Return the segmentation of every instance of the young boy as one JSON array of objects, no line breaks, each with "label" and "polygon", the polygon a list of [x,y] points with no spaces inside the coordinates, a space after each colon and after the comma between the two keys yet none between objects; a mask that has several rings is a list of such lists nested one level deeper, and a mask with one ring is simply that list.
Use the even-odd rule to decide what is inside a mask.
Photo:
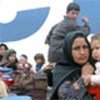
[{"label": "young boy", "polygon": [[66,15],[65,15],[63,20],[55,25],[53,26],[48,35],[45,41],[46,44],[49,44],[49,46],[48,59],[50,63],[56,63],[61,61],[66,62],[66,59],[63,53],[63,45],[64,39],[67,33],[71,31],[80,30],[85,31],[83,32],[87,34],[84,35],[88,35],[90,32],[90,28],[88,24],[88,20],[87,17],[83,17],[82,20],[84,22],[84,26],[82,27],[77,24],[76,21],[80,12],[80,6],[77,4],[73,2],[74,3],[70,3],[67,8],[66,13]]}]

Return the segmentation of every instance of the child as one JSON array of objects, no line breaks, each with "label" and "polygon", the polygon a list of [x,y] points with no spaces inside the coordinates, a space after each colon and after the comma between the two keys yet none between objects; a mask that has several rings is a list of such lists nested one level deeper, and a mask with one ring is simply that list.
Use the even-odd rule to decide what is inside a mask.
[{"label": "child", "polygon": [[45,60],[44,55],[40,53],[36,54],[36,56],[35,54],[34,59],[36,63],[36,71],[38,72],[43,66],[45,62]]},{"label": "child", "polygon": [[95,35],[92,37],[91,45],[92,51],[92,55],[93,59],[97,61],[95,64],[96,69],[95,74],[97,75],[92,75],[91,78],[91,83],[94,85],[100,85],[100,33]]},{"label": "child", "polygon": [[92,56],[95,61],[96,61],[95,66],[96,67],[95,74],[93,75],[86,75],[86,77],[84,77],[84,78],[87,83],[91,82],[91,86],[92,85],[89,89],[89,92],[93,95],[95,95],[95,100],[100,100],[100,33],[95,35],[92,37],[91,43],[92,55]]},{"label": "child", "polygon": [[27,55],[23,54],[19,57],[17,65],[17,67],[18,70],[30,71],[32,67],[32,65],[28,62],[28,58]]}]

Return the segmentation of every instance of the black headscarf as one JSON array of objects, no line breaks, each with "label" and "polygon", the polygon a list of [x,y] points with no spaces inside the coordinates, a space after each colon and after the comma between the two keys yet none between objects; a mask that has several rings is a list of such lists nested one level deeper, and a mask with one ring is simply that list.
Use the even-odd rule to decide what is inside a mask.
[{"label": "black headscarf", "polygon": [[89,55],[90,55],[88,60],[90,60],[91,56],[91,53],[90,44],[87,39],[87,38],[84,34],[84,32],[80,31],[72,31],[74,32],[70,32],[66,35],[63,48],[66,59],[66,64],[71,66],[75,65],[73,66],[78,65],[79,67],[79,64],[76,64],[73,59],[72,54],[72,45],[75,39],[79,37],[84,38],[87,44],[88,44],[89,50]]}]

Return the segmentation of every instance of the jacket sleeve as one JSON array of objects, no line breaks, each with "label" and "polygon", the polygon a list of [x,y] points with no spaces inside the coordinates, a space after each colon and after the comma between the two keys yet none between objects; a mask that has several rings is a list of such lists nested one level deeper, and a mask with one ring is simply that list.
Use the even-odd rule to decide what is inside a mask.
[{"label": "jacket sleeve", "polygon": [[92,75],[91,78],[91,84],[94,85],[100,85],[100,75]]},{"label": "jacket sleeve", "polygon": [[90,32],[90,28],[89,23],[85,23],[83,27],[79,26],[81,27],[79,27],[80,29],[81,30],[86,34],[84,35],[88,36]]},{"label": "jacket sleeve", "polygon": [[79,30],[83,31],[86,36],[88,36],[90,32],[90,27],[88,23],[85,23],[84,26],[80,26],[74,21],[70,21],[69,25],[69,29],[74,31]]},{"label": "jacket sleeve", "polygon": [[45,41],[49,42],[47,43],[50,44],[50,40],[53,33],[53,31],[57,25],[57,24],[53,26],[49,32],[47,36]]}]

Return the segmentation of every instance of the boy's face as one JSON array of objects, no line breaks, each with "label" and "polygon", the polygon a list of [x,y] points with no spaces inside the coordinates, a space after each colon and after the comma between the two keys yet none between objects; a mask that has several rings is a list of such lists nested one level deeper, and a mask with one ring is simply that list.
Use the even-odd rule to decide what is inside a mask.
[{"label": "boy's face", "polygon": [[94,39],[91,43],[92,55],[92,56],[95,60],[100,61],[100,40],[95,39],[95,41]]},{"label": "boy's face", "polygon": [[20,56],[19,61],[19,63],[23,64],[27,63],[27,59],[22,56]]},{"label": "boy's face", "polygon": [[67,15],[70,19],[75,20],[78,18],[79,12],[80,11],[77,11],[73,9],[74,10],[69,11],[67,14]]}]

